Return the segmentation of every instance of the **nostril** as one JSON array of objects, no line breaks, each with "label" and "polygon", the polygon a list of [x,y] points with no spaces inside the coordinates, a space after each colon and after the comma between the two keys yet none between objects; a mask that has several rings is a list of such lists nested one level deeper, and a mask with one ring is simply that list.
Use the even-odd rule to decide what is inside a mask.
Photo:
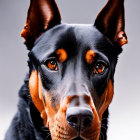
[{"label": "nostril", "polygon": [[71,117],[69,120],[69,122],[74,124],[78,124],[78,120],[77,117]]},{"label": "nostril", "polygon": [[75,127],[78,125],[78,120],[77,116],[71,116],[67,118],[68,123],[72,126]]},{"label": "nostril", "polygon": [[91,109],[90,108],[82,107],[71,107],[67,109],[66,115],[66,119],[68,123],[71,127],[83,130],[84,129],[92,124],[93,118],[93,113]]},{"label": "nostril", "polygon": [[86,127],[91,125],[93,119],[94,118],[90,116],[86,118],[83,120],[83,126],[81,127]]}]

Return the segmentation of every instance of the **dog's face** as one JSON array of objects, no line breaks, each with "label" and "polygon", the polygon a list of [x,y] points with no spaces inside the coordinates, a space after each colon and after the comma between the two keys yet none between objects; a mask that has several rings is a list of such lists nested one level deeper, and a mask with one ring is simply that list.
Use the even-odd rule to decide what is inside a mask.
[{"label": "dog's face", "polygon": [[[45,126],[47,126],[50,130],[52,139],[73,139],[75,138],[80,139],[80,137],[84,139],[98,140],[99,139],[102,116],[112,100],[113,94],[113,78],[118,55],[121,51],[121,46],[127,42],[123,27],[124,29],[124,20],[122,20],[123,8],[123,2],[115,0],[109,1],[107,5],[95,21],[95,26],[91,25],[73,25],[63,24],[59,22],[58,18],[48,18],[47,24],[44,20],[42,25],[46,25],[50,28],[41,35],[41,30],[33,27],[36,25],[32,25],[32,21],[36,18],[32,16],[34,11],[34,5],[39,4],[47,5],[46,9],[50,8],[50,9],[43,12],[48,17],[57,14],[58,16],[57,8],[54,2],[49,2],[44,0],[40,0],[40,2],[35,2],[31,1],[31,5],[28,13],[28,17],[25,28],[22,34],[26,41],[27,45],[30,49],[29,57],[33,67],[30,77],[29,84],[30,93],[33,101],[40,114]],[[105,24],[103,21],[107,22],[108,15],[104,21],[104,17],[108,14],[112,12],[112,8],[108,8],[111,3],[114,9],[119,6],[121,6],[120,10],[112,13],[119,12],[117,19],[114,19],[113,26],[109,30],[109,23]],[[109,15],[108,23],[110,21],[111,15]],[[42,26],[43,30],[47,26]],[[51,14],[48,15],[49,10]],[[54,20],[56,24],[54,27]],[[53,27],[49,25],[52,23]],[[30,46],[33,43],[34,41],[34,45]]]},{"label": "dog's face", "polygon": [[[113,87],[112,78],[111,74],[114,73],[114,69],[116,61],[116,57],[114,53],[115,49],[110,41],[105,37],[95,28],[91,25],[68,25],[62,24],[55,27],[44,33],[36,42],[34,47],[29,55],[37,70],[39,83],[41,84],[40,91],[39,95],[42,96],[44,105],[45,111],[47,115],[47,125],[51,132],[51,134],[54,139],[61,134],[63,138],[65,135],[67,139],[78,136],[79,131],[70,127],[78,127],[82,130],[81,133],[82,137],[86,138],[97,139],[100,129],[100,123],[102,116],[102,114],[111,101],[113,94]],[[77,124],[78,117],[76,121],[76,112],[74,115],[73,112],[77,109],[83,109],[91,112],[91,116],[88,117],[83,120],[83,125],[81,121],[81,126]],[[31,94],[34,87],[30,86]],[[71,120],[67,119],[70,115]],[[87,132],[91,132],[88,136]],[[31,79],[34,78],[31,74]],[[34,76],[34,71],[32,73]],[[65,129],[67,134],[65,134]],[[63,120],[63,123],[60,122]]]}]

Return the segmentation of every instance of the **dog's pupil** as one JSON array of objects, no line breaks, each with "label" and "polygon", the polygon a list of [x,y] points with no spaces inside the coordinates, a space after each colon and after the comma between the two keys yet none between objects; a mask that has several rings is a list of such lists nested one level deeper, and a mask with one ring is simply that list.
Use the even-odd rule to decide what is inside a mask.
[{"label": "dog's pupil", "polygon": [[51,65],[56,65],[56,62],[52,60],[51,62],[50,60]]},{"label": "dog's pupil", "polygon": [[104,72],[105,68],[105,65],[101,63],[98,63],[95,68],[95,72],[96,74],[100,74]]},{"label": "dog's pupil", "polygon": [[96,68],[99,69],[103,70],[104,68],[103,64],[97,64]]}]

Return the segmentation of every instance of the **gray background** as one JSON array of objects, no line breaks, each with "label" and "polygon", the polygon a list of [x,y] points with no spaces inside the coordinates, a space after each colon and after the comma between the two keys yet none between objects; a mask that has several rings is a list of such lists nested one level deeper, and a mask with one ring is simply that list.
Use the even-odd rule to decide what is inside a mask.
[{"label": "gray background", "polygon": [[[140,69],[140,54],[139,56],[140,50],[140,0],[125,0],[126,14],[126,32],[128,36],[129,44],[124,46],[123,47],[124,51],[120,56],[116,71],[115,78],[115,93],[113,101],[110,107],[110,116],[109,123],[108,140],[131,140],[140,139],[140,134],[139,136],[140,128],[140,73],[139,75]],[[23,80],[28,69],[26,61],[27,59],[27,52],[26,48],[23,44],[23,39],[19,36],[25,22],[26,14],[28,8],[29,0],[0,0],[0,139],[3,139],[4,134],[9,125],[11,120],[17,109],[18,91],[23,82]],[[94,23],[95,18],[98,13],[105,4],[107,0],[57,0],[62,16],[64,22],[73,23]]]}]

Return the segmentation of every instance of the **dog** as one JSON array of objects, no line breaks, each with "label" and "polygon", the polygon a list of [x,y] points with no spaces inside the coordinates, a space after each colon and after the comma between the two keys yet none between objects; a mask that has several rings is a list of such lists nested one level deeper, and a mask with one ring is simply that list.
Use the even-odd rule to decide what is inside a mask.
[{"label": "dog", "polygon": [[25,39],[25,43],[29,52],[28,54],[29,58],[28,62],[29,72],[26,77],[24,83],[19,92],[19,99],[18,110],[5,136],[5,140],[85,140],[107,140],[108,116],[108,107],[112,100],[114,92],[114,76],[116,64],[117,64],[118,56],[122,51],[122,46],[127,43],[127,37],[125,31],[124,4],[124,0],[109,0],[105,6],[98,15],[94,23],[90,25],[74,24],[66,24],[61,22],[61,16],[56,3],[55,0],[31,0],[27,15],[26,23],[22,31],[21,36]]}]

